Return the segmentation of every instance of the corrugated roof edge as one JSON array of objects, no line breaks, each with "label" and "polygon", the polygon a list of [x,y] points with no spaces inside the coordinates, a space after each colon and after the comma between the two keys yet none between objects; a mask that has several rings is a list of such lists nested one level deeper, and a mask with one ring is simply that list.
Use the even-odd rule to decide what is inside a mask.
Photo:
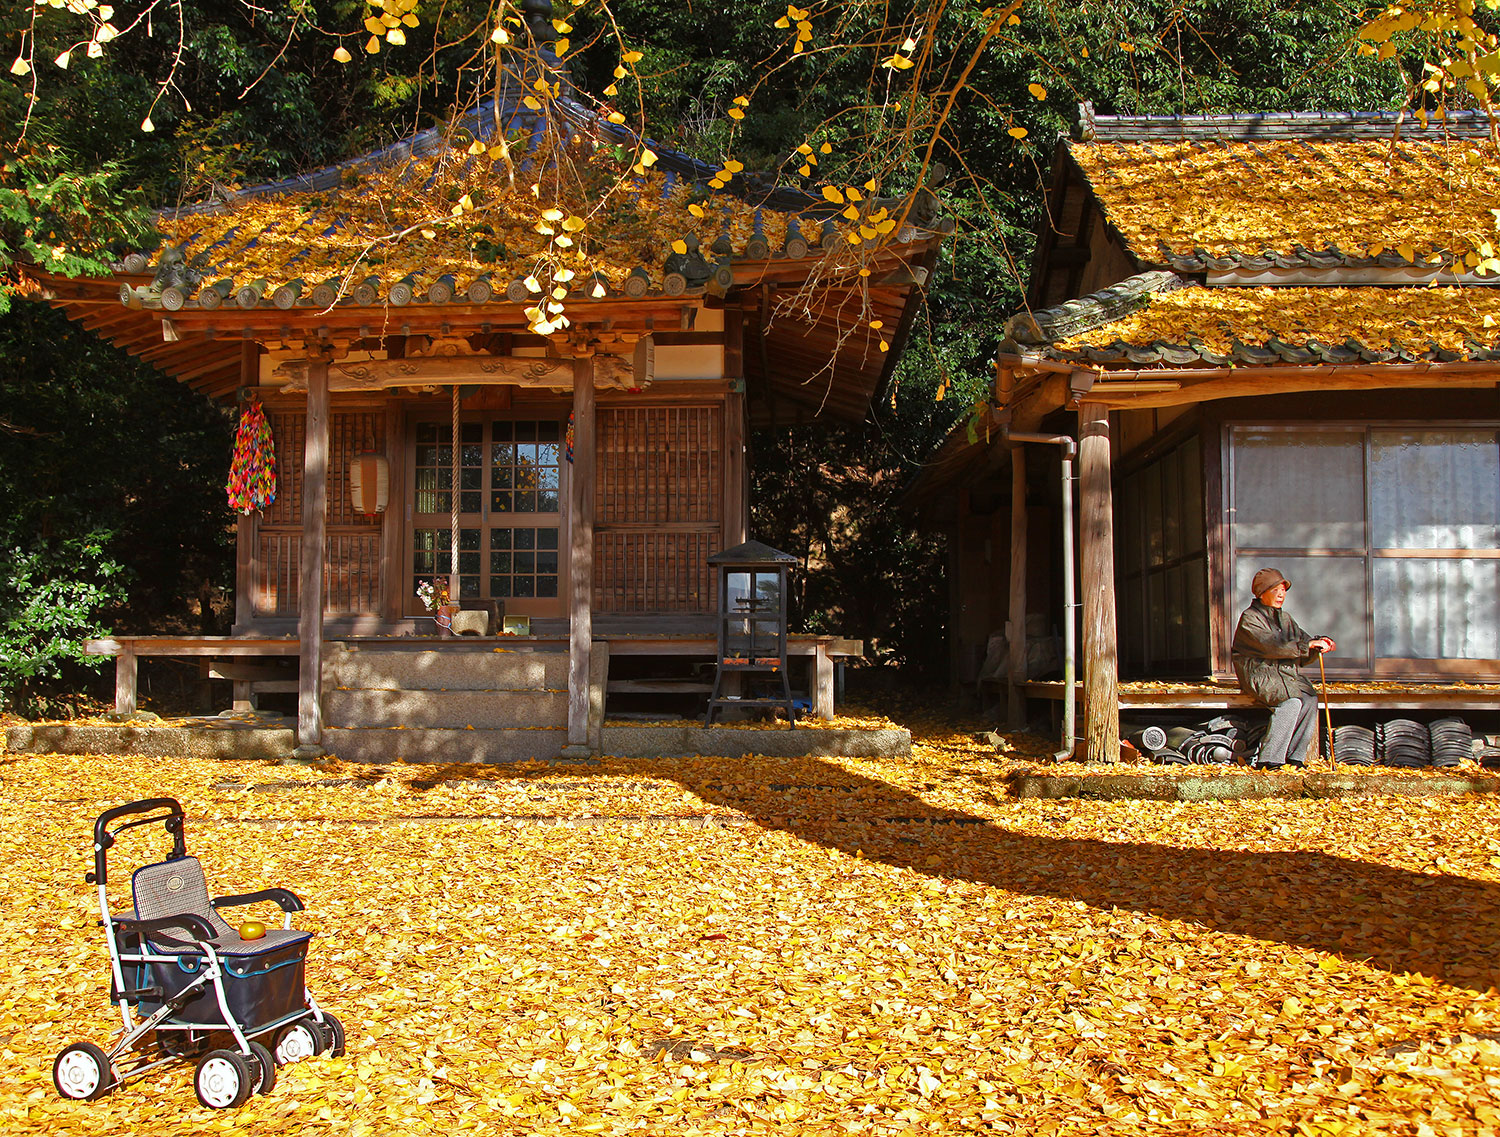
[{"label": "corrugated roof edge", "polygon": [[1388,139],[1399,129],[1415,140],[1492,138],[1499,120],[1480,110],[1448,111],[1443,119],[1431,114],[1425,127],[1411,113],[1395,111],[1319,112],[1274,112],[1247,114],[1106,116],[1096,114],[1090,102],[1079,103],[1078,137],[1081,141],[1124,142],[1191,140],[1248,141],[1269,141],[1277,139],[1327,140]]}]

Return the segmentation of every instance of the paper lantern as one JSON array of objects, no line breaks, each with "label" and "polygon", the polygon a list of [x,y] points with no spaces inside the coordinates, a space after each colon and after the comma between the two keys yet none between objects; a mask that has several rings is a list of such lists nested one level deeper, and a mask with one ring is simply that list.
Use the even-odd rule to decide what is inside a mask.
[{"label": "paper lantern", "polygon": [[383,513],[387,507],[389,494],[389,463],[383,455],[367,452],[356,455],[352,461],[349,472],[350,491],[354,509],[361,514],[370,515]]}]

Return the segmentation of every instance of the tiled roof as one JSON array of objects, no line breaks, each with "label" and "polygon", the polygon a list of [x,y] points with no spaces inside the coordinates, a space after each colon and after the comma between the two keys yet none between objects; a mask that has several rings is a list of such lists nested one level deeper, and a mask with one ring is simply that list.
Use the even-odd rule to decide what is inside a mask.
[{"label": "tiled roof", "polygon": [[1318,363],[1500,361],[1500,288],[1339,288],[1317,287],[1231,288],[1194,287],[1166,272],[1144,273],[1102,293],[1011,320],[1008,349],[1045,352],[1051,358],[1087,364],[1180,367]]},{"label": "tiled roof", "polygon": [[[495,141],[493,104],[478,109],[450,132],[428,131],[394,147],[306,176],[241,192],[231,200],[160,215],[158,226],[165,242],[154,287],[136,296],[148,306],[328,306],[335,298],[366,307],[373,303],[528,301],[538,291],[523,284],[550,245],[543,211],[555,205],[587,222],[568,252],[577,295],[589,299],[600,284],[608,295],[678,294],[712,284],[731,286],[735,261],[797,260],[820,248],[848,247],[852,272],[864,250],[911,247],[931,232],[901,218],[901,204],[865,193],[848,205],[662,150],[646,175],[633,175],[614,155],[613,144],[635,144],[627,133],[565,98],[559,100],[578,133],[568,144],[581,183],[564,189],[561,202],[540,201],[528,189],[535,177],[526,171],[555,164],[553,143],[539,134],[512,150],[519,171],[513,183],[503,163],[489,156]],[[718,175],[729,184],[717,191],[708,184]],[[578,143],[586,134],[603,145]]]},{"label": "tiled roof", "polygon": [[[1192,273],[1216,268],[1441,266],[1463,258],[1469,268],[1491,254],[1485,248],[1496,243],[1496,177],[1500,153],[1477,119],[1462,130],[1408,123],[1397,137],[1393,122],[1384,126],[1385,136],[1369,137],[1375,126],[1368,117],[1342,116],[1351,129],[1340,135],[1325,124],[1340,116],[1282,116],[1306,125],[1314,137],[1287,138],[1291,128],[1272,134],[1229,130],[1230,120],[1192,120],[1191,132],[1178,120],[1159,120],[1156,135],[1145,140],[1100,118],[1091,140],[1069,143],[1070,154],[1084,172],[1108,220],[1140,263]],[[1175,137],[1165,123],[1178,123]],[[1313,130],[1308,117],[1325,126]]]}]

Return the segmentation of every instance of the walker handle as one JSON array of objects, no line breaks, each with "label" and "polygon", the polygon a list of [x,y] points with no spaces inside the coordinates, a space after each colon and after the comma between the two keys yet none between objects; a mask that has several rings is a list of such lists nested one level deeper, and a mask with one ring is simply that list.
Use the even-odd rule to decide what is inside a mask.
[{"label": "walker handle", "polygon": [[[86,875],[86,883],[102,885],[107,884],[107,850],[115,844],[116,835],[126,829],[162,821],[174,841],[170,859],[177,859],[186,855],[184,832],[185,813],[180,803],[174,798],[160,797],[129,803],[106,810],[96,821],[94,828],[94,872]],[[145,817],[122,825],[110,833],[109,824],[121,817],[139,813],[152,814],[165,809],[165,814]]]}]

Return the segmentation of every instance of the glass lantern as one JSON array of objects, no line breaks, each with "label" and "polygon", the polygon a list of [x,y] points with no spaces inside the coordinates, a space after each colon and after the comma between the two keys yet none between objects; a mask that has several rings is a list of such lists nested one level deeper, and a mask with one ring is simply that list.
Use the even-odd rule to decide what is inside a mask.
[{"label": "glass lantern", "polygon": [[797,558],[753,540],[710,557],[707,562],[715,568],[718,588],[716,676],[705,722],[711,725],[717,712],[728,708],[783,708],[793,726],[796,718],[787,673],[787,610],[789,572]]}]

